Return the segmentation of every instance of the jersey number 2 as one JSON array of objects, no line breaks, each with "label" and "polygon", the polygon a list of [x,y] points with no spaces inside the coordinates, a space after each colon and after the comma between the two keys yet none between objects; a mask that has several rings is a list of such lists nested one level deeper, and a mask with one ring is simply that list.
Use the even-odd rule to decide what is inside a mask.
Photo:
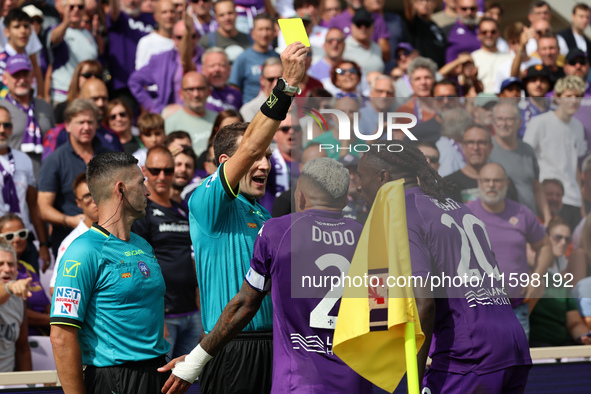
[{"label": "jersey number 2", "polygon": [[[310,313],[310,328],[334,329],[336,326],[337,316],[328,315],[334,306],[342,296],[344,291],[344,283],[339,283],[339,286],[337,286],[328,291],[324,297]],[[347,273],[351,263],[344,257],[338,254],[331,253],[320,256],[315,262],[315,263],[322,272],[329,267],[335,267],[339,269],[339,282],[340,282],[343,275]]]}]

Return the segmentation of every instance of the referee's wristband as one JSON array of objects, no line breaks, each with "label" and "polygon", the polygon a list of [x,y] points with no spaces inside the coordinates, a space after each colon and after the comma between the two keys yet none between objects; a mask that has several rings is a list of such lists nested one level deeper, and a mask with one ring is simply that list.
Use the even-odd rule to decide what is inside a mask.
[{"label": "referee's wristband", "polygon": [[12,280],[8,282],[5,285],[5,287],[6,293],[10,295],[11,296],[15,295],[14,294],[9,288],[9,284],[16,282],[14,281],[16,280]]},{"label": "referee's wristband", "polygon": [[268,98],[262,105],[260,109],[263,114],[272,119],[281,121],[285,120],[287,114],[291,105],[292,100],[292,96],[287,95],[276,86],[275,87]]}]

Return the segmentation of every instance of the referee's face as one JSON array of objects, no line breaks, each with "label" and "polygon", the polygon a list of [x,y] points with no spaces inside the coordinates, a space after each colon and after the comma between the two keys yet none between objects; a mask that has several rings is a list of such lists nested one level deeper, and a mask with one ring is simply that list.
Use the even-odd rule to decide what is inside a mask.
[{"label": "referee's face", "polygon": [[252,199],[258,199],[264,196],[266,189],[267,178],[270,171],[270,163],[271,151],[269,146],[263,156],[259,157],[251,167],[247,174],[240,180],[240,193]]}]

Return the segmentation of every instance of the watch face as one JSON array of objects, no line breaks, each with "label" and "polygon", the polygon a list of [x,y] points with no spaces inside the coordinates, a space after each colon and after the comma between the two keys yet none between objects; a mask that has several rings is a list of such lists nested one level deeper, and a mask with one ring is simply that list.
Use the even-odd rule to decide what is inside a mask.
[{"label": "watch face", "polygon": [[286,84],[283,78],[279,78],[276,85],[281,91],[285,91]]}]

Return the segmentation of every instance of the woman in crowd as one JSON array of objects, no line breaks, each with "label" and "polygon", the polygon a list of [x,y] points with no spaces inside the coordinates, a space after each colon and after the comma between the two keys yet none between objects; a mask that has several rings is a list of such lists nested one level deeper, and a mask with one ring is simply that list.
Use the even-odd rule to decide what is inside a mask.
[{"label": "woman in crowd", "polygon": [[27,247],[28,230],[20,217],[12,213],[8,213],[0,218],[0,238],[11,244],[15,250],[18,262],[18,279],[32,278],[30,285],[32,296],[27,299],[27,315],[29,330],[29,335],[49,335],[50,309],[50,301],[41,285],[38,273],[30,263],[21,259]]},{"label": "woman in crowd", "polygon": [[103,79],[103,67],[97,60],[87,60],[86,61],[80,62],[75,69],[67,93],[67,100],[56,105],[54,112],[55,119],[57,124],[65,122],[63,116],[65,109],[70,102],[79,96],[80,90],[82,86],[87,80],[92,78]]},{"label": "woman in crowd", "polygon": [[336,94],[336,98],[345,97],[350,97],[355,98],[359,97],[358,86],[361,80],[361,70],[358,64],[353,61],[345,60],[335,63],[331,71],[331,82],[341,91]]},{"label": "woman in crowd", "polygon": [[123,146],[126,153],[132,154],[144,146],[139,138],[132,133],[132,112],[128,105],[122,99],[115,99],[110,101],[107,107],[105,118],[103,121],[105,126],[116,133],[119,137],[120,141]]}]

